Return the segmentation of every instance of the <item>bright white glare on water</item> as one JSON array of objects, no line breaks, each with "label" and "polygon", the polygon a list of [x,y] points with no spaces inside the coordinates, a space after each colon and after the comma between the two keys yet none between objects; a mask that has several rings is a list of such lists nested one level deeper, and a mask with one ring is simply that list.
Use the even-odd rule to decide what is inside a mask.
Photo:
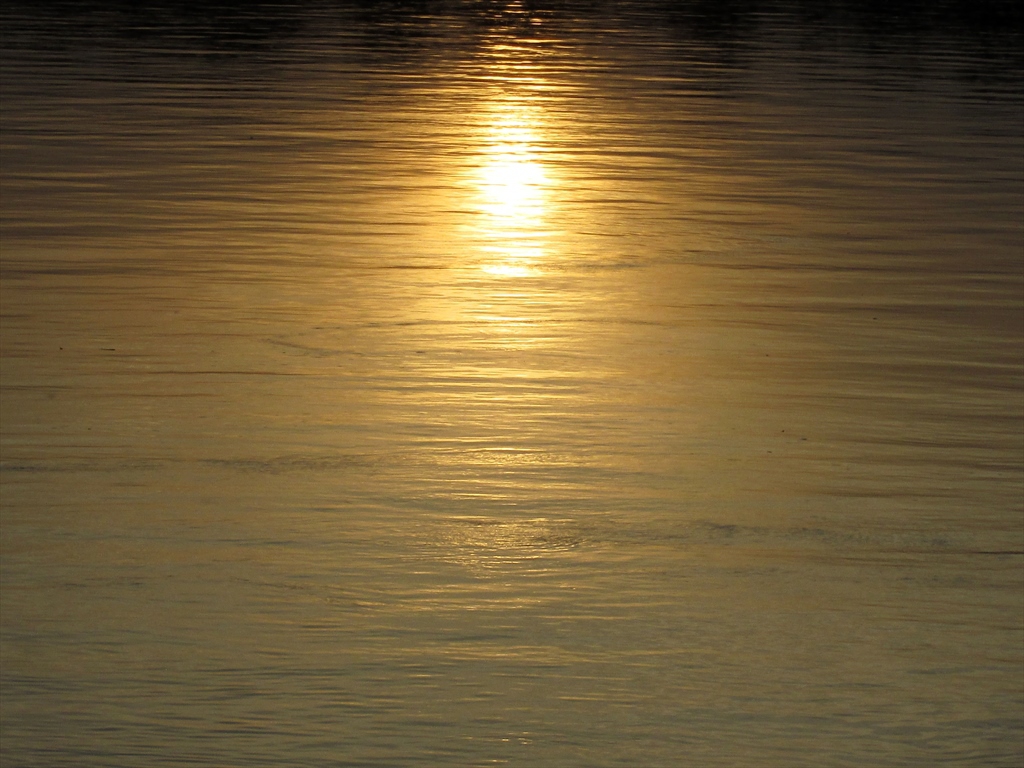
[{"label": "bright white glare on water", "polygon": [[474,224],[483,256],[482,269],[489,274],[508,277],[522,277],[540,274],[543,270],[548,248],[549,220],[553,216],[551,196],[552,178],[542,159],[545,125],[540,107],[535,97],[512,90],[513,96],[500,90],[484,106],[480,119],[479,132],[471,138],[481,144],[477,149],[479,166],[473,172],[479,221]]}]

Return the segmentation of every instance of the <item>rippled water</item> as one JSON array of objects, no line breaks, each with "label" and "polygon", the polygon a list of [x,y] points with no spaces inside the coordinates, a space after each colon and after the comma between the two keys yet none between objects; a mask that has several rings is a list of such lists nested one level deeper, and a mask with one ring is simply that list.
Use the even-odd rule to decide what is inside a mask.
[{"label": "rippled water", "polygon": [[3,7],[2,108],[2,762],[4,766],[1019,766],[1024,758],[1024,437],[1024,224],[1024,121],[1018,12],[1000,3],[828,7],[797,3],[579,3],[13,4]]}]

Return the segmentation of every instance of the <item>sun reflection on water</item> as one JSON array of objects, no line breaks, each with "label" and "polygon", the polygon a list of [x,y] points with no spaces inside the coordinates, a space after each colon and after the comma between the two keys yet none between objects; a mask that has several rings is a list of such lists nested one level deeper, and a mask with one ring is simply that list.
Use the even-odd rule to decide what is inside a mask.
[{"label": "sun reflection on water", "polygon": [[444,531],[438,535],[437,540],[445,550],[445,559],[463,566],[481,575],[494,571],[506,571],[511,567],[520,567],[536,571],[545,570],[551,558],[566,557],[581,544],[579,535],[567,521],[543,518],[502,520],[484,517],[456,516],[446,522]]},{"label": "sun reflection on water", "polygon": [[542,159],[544,132],[543,113],[535,95],[528,92],[509,95],[503,93],[489,103],[482,116],[480,162],[474,173],[478,217],[476,231],[483,262],[480,267],[486,273],[501,277],[527,277],[539,274],[546,255],[545,240],[547,236],[552,176]]},{"label": "sun reflection on water", "polygon": [[519,577],[539,578],[576,550],[580,542],[569,521],[538,516],[533,504],[538,496],[566,494],[559,482],[546,488],[544,478],[554,477],[577,460],[553,456],[549,444],[576,394],[572,373],[557,365],[552,350],[565,339],[567,308],[586,294],[582,288],[566,293],[559,263],[570,197],[561,190],[568,164],[552,161],[571,133],[554,81],[545,81],[540,52],[516,46],[495,45],[477,62],[488,84],[463,123],[454,182],[445,186],[458,194],[451,207],[458,261],[451,280],[424,292],[419,305],[448,334],[435,353],[412,358],[412,363],[431,386],[418,395],[444,442],[424,446],[423,460],[432,468],[434,498],[445,500],[436,528],[430,527],[430,549],[444,562],[482,584],[463,593],[464,605],[507,609],[538,597],[513,596],[505,587]]}]

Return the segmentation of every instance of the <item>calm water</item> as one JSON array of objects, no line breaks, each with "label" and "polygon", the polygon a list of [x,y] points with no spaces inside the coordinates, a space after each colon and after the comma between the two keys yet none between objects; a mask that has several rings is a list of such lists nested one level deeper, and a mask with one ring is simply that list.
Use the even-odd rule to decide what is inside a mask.
[{"label": "calm water", "polygon": [[1019,12],[995,3],[899,6],[867,13],[856,4],[746,3],[481,3],[5,4],[2,21],[2,719],[2,766],[606,766],[653,767],[1016,766],[1024,763],[1024,214],[1024,105]]}]

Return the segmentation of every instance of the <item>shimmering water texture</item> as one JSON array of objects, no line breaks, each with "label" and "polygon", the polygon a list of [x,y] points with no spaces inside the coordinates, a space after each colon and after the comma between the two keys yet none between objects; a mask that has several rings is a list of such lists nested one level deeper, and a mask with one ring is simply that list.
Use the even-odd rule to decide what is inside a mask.
[{"label": "shimmering water texture", "polygon": [[283,4],[4,3],[2,23],[2,377],[0,761],[5,768],[436,766],[779,768],[1020,767],[1024,762],[1024,330],[1024,108],[1019,11],[1007,4],[717,3],[310,2]]}]

